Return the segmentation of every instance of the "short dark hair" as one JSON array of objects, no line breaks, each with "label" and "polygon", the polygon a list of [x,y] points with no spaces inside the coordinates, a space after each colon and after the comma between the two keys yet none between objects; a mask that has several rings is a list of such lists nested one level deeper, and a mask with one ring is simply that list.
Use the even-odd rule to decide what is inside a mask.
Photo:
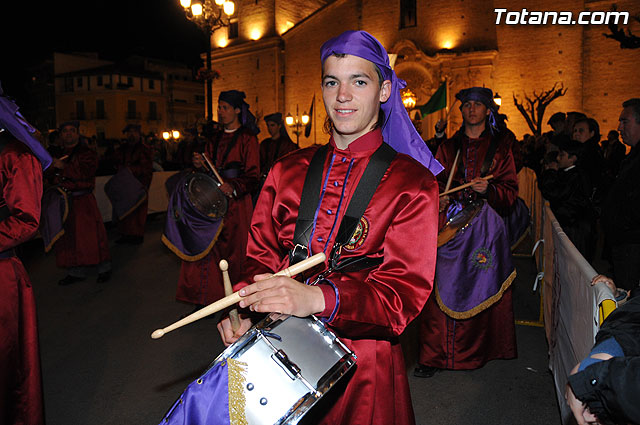
[{"label": "short dark hair", "polygon": [[581,118],[577,119],[574,123],[574,126],[580,123],[586,123],[588,127],[589,131],[594,133],[594,138],[600,138],[600,128],[598,123],[595,119],[591,118],[583,117],[585,118]]},{"label": "short dark hair", "polygon": [[640,98],[632,98],[627,100],[622,104],[623,108],[627,108],[628,107],[632,108],[636,122],[640,124]]},{"label": "short dark hair", "polygon": [[584,149],[584,145],[582,143],[572,140],[564,140],[559,146],[559,150],[566,152],[570,156],[575,156],[579,159]]}]

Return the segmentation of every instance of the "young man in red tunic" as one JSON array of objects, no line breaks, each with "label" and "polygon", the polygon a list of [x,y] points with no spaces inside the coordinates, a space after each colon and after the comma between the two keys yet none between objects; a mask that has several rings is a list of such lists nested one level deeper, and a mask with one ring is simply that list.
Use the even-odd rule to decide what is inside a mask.
[{"label": "young man in red tunic", "polygon": [[67,193],[68,216],[64,224],[64,233],[55,243],[56,260],[57,266],[67,270],[67,276],[59,281],[59,285],[68,285],[84,280],[89,267],[97,266],[98,282],[106,282],[111,276],[111,258],[106,230],[93,191],[95,187],[95,177],[98,164],[98,155],[80,138],[78,121],[71,121],[60,124],[59,131],[63,145],[62,158],[54,158],[52,166],[47,175],[52,184],[57,185]]},{"label": "young man in red tunic", "polygon": [[35,300],[30,280],[20,260],[16,255],[15,248],[33,237],[39,225],[42,190],[42,172],[51,164],[51,157],[33,135],[35,129],[29,125],[19,112],[14,102],[4,96],[0,86],[0,378],[0,424],[14,424],[37,425],[44,424],[44,417]]},{"label": "young man in red tunic", "polygon": [[[134,124],[129,124],[122,130],[126,137],[117,153],[118,169],[125,167],[129,168],[133,175],[143,186],[148,192],[153,175],[153,151],[145,142],[141,134],[141,129],[140,125]],[[148,210],[148,198],[145,198],[143,202],[134,210],[123,218],[118,220],[117,227],[118,231],[122,236],[115,242],[130,244],[139,244],[143,242],[144,232]]]},{"label": "young man in red tunic", "polygon": [[[204,153],[222,177],[223,183],[219,188],[227,198],[228,206],[218,238],[204,257],[195,261],[188,261],[183,258],[176,296],[177,300],[193,304],[198,308],[211,303],[225,296],[223,281],[219,265],[220,260],[225,259],[229,264],[229,274],[232,282],[237,281],[244,267],[246,255],[247,237],[253,209],[252,195],[259,185],[259,147],[256,135],[259,131],[255,123],[255,117],[249,112],[249,105],[244,101],[245,93],[235,90],[220,92],[218,104],[218,121],[223,127],[222,131],[216,132],[206,144]],[[193,166],[202,173],[213,174],[199,153],[193,153]]]},{"label": "young man in red tunic", "polygon": [[[241,289],[242,300],[238,306],[256,313],[280,312],[301,317],[313,314],[322,319],[358,357],[355,373],[345,376],[304,419],[325,424],[411,424],[415,423],[399,335],[420,312],[431,292],[435,267],[437,224],[438,188],[433,174],[441,170],[413,126],[400,98],[400,89],[405,85],[390,68],[386,51],[374,37],[364,31],[349,31],[323,44],[321,57],[323,65],[322,90],[325,107],[331,127],[331,134],[323,164],[319,199],[312,199],[316,212],[307,248],[308,255],[324,252],[330,257],[341,221],[372,156],[386,143],[396,150],[363,214],[351,239],[343,245],[339,260],[360,258],[373,262],[366,268],[348,272],[332,271],[310,286],[290,278],[267,279],[269,274],[288,266],[305,177],[318,146],[291,153],[274,164],[266,180],[253,215],[247,251],[247,264],[235,289]],[[218,324],[224,343],[230,344],[251,326],[251,320],[245,316],[238,331],[234,335],[228,317]]]},{"label": "young man in red tunic", "polygon": [[[442,192],[446,185],[458,152],[458,160],[452,180],[451,188],[470,182],[471,186],[452,195],[440,197],[441,225],[446,221],[445,214],[454,200],[463,207],[477,200],[486,200],[489,206],[501,216],[507,215],[516,198],[518,190],[514,160],[511,149],[512,133],[496,125],[493,115],[497,112],[491,89],[475,87],[459,91],[455,98],[460,99],[463,124],[458,132],[439,146],[436,157],[446,169],[437,178]],[[489,301],[484,299],[472,317],[460,320],[451,317],[443,312],[435,295],[430,298],[421,316],[419,364],[413,375],[420,377],[430,377],[440,369],[477,369],[492,359],[508,359],[516,357],[515,326],[513,312],[511,282],[511,278],[494,284],[501,291],[490,300],[493,304],[485,308]],[[495,261],[503,254],[510,258],[510,253],[498,253],[491,261]],[[484,174],[493,176],[490,180],[482,179]],[[467,261],[460,252],[459,262]],[[438,260],[438,268],[443,267],[443,263]],[[441,292],[443,288],[437,283]],[[462,285],[470,283],[458,282]],[[489,155],[494,156],[486,160]]]}]

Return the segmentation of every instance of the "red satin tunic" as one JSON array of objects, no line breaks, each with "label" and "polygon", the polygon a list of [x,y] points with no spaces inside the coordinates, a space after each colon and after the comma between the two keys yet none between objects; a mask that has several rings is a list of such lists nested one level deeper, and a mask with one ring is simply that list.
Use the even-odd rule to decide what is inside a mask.
[{"label": "red satin tunic", "polygon": [[[35,301],[30,281],[21,261],[15,257],[0,259],[0,423],[13,424],[43,424],[44,421]],[[12,215],[0,222],[0,252],[12,249],[31,238],[38,229],[40,214],[40,203],[42,192],[42,168],[39,162],[22,143],[14,141],[7,144],[0,155],[0,207],[7,206]]]},{"label": "red satin tunic", "polygon": [[[124,141],[117,155],[119,167],[128,167],[136,178],[143,184],[148,191],[153,175],[153,150],[142,141],[135,142],[137,143],[125,142]],[[141,205],[123,219],[119,221],[117,226],[120,233],[124,235],[139,236],[143,236],[148,210],[148,198]]]},{"label": "red satin tunic", "polygon": [[[398,154],[391,164],[364,213],[354,237],[342,250],[343,257],[357,256],[384,257],[382,264],[370,269],[348,273],[331,273],[320,286],[325,296],[326,310],[317,316],[324,318],[329,326],[358,356],[355,373],[344,378],[309,414],[326,424],[414,424],[414,417],[402,350],[398,338],[405,328],[420,312],[432,290],[435,270],[438,198],[437,184],[433,175],[416,161],[406,155]],[[247,251],[247,266],[243,272],[243,287],[256,274],[276,271],[288,265],[287,253],[293,247],[292,240],[307,168],[317,147],[312,147],[291,154],[276,162],[266,180],[254,212]],[[318,203],[317,217],[311,239],[311,253],[325,252],[329,256],[343,215],[371,156],[383,141],[380,130],[375,130],[354,141],[344,150],[337,149],[332,138],[323,173],[321,197]]]},{"label": "red satin tunic", "polygon": [[[482,166],[492,137],[499,137],[496,152],[487,173],[492,175],[485,197],[490,205],[501,215],[505,215],[516,199],[518,191],[518,181],[512,151],[512,142],[509,132],[500,133],[496,136],[492,136],[490,132],[486,131],[477,139],[470,139],[460,131],[440,145],[436,154],[436,158],[446,169],[438,175],[438,182],[442,192],[445,187],[456,156],[457,147],[461,146],[460,156],[450,189],[471,181],[474,177],[480,177]],[[482,196],[468,188],[451,195],[454,199],[461,200],[466,198],[475,199]]]},{"label": "red satin tunic", "polygon": [[[81,142],[73,148],[64,152],[70,157],[65,161],[66,165],[53,180],[67,191],[69,203],[69,213],[64,225],[65,234],[55,243],[57,265],[62,268],[95,265],[111,259],[106,231],[93,191],[95,187],[95,176],[98,165],[98,154]],[[48,173],[56,170],[52,169]]]},{"label": "red satin tunic", "polygon": [[[512,287],[508,288],[498,302],[478,315],[466,320],[454,320],[441,311],[434,297],[429,300],[420,318],[420,347],[419,364],[446,369],[475,369],[494,359],[508,359],[517,357],[512,297]],[[436,157],[446,169],[437,176],[440,187],[444,188],[455,158],[458,143],[462,148],[460,153],[461,161],[458,163],[451,188],[467,182],[480,175],[480,171],[492,136],[487,130],[479,139],[469,139],[461,130],[439,147]],[[494,176],[490,181],[485,197],[491,207],[501,214],[507,214],[517,196],[518,188],[511,143],[508,133],[501,133],[496,152],[488,172]],[[475,199],[482,196],[468,189],[453,194],[453,198],[458,200]],[[445,221],[441,215],[441,223]]]},{"label": "red satin tunic", "polygon": [[[219,172],[223,174],[223,180],[235,188],[235,196],[228,199],[228,209],[223,219],[223,226],[216,242],[207,256],[195,262],[182,261],[176,297],[177,300],[199,305],[209,304],[225,296],[222,276],[219,266],[220,260],[225,259],[229,264],[229,273],[231,282],[237,282],[244,265],[246,256],[247,236],[253,208],[251,194],[257,189],[259,178],[259,146],[255,136],[241,128],[237,141],[225,159],[224,155],[235,133],[224,133],[219,140],[218,148],[214,150],[214,142],[207,142],[205,152]],[[224,178],[224,170],[232,163],[241,167],[238,176],[234,178]]]}]

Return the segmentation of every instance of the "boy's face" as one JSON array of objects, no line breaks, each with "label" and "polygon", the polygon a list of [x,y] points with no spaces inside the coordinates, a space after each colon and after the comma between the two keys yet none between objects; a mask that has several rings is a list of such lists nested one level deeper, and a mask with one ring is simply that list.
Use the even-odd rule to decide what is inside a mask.
[{"label": "boy's face", "polygon": [[346,148],[353,141],[372,130],[377,122],[380,104],[389,98],[391,89],[391,82],[386,80],[380,85],[375,66],[372,62],[353,55],[348,55],[344,57],[328,56],[323,65],[322,93],[326,112],[333,124],[333,137],[339,148]]},{"label": "boy's face", "polygon": [[241,112],[240,108],[235,108],[227,102],[223,101],[219,101],[217,111],[218,117],[218,121],[225,126],[229,126],[237,124],[239,121],[239,116]]},{"label": "boy's face", "polygon": [[577,158],[575,155],[571,156],[565,151],[560,150],[557,157],[558,167],[561,169],[567,168],[575,164]]}]

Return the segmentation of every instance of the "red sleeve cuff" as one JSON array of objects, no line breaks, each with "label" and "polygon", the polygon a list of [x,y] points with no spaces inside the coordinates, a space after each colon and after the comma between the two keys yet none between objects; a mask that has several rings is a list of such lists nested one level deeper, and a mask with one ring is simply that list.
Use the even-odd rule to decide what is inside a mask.
[{"label": "red sleeve cuff", "polygon": [[333,286],[329,284],[318,284],[318,286],[322,291],[324,297],[325,305],[324,309],[318,316],[323,318],[330,317],[334,311],[336,306],[336,295],[335,290]]}]

